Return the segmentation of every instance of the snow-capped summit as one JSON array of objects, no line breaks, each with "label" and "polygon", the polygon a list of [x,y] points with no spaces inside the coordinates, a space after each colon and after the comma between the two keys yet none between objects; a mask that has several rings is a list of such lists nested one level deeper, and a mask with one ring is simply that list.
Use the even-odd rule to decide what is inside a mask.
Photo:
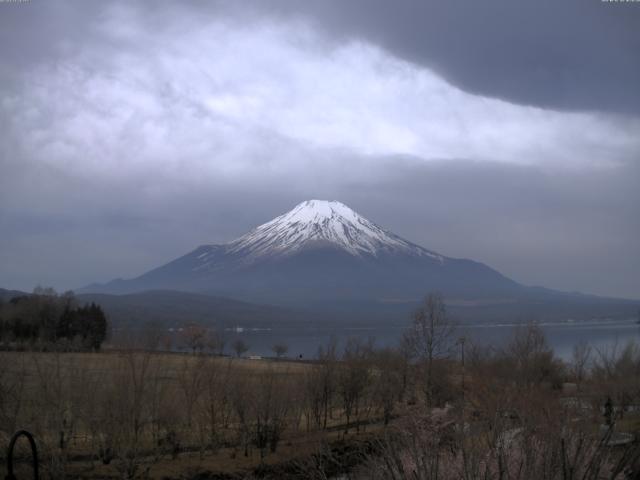
[{"label": "snow-capped summit", "polygon": [[227,253],[242,254],[249,259],[265,256],[290,255],[306,247],[329,246],[340,249],[354,256],[368,255],[376,256],[382,253],[399,253],[423,256],[427,255],[439,261],[443,261],[443,257],[411,243],[385,230],[362,216],[341,202],[320,200],[308,200],[297,205],[290,211],[268,222],[257,227],[243,236],[227,244]]}]

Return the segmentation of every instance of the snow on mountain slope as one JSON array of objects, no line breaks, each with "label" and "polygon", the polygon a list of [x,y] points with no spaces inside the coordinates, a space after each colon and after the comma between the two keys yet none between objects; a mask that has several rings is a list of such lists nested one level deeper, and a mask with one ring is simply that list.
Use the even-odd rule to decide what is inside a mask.
[{"label": "snow on mountain slope", "polygon": [[[371,256],[376,257],[382,254],[401,254],[415,256],[429,257],[436,262],[443,263],[444,257],[409,242],[387,231],[363,217],[342,203],[336,201],[308,200],[297,205],[290,211],[256,228],[239,238],[225,245],[225,253],[242,256],[244,262],[250,263],[261,258],[270,258],[291,255],[303,249],[320,245],[334,247],[354,256]],[[199,269],[213,266],[217,253],[215,249],[211,252],[202,253],[199,258],[203,262]]]}]

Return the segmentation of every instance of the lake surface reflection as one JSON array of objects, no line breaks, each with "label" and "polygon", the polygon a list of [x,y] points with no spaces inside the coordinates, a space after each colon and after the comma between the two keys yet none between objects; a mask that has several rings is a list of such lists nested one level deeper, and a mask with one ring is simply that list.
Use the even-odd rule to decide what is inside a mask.
[{"label": "lake surface reflection", "polygon": [[[231,345],[238,337],[250,346],[249,355],[273,356],[272,346],[277,343],[284,343],[288,345],[288,357],[314,358],[320,345],[327,345],[333,336],[337,339],[339,353],[349,337],[374,338],[376,346],[396,346],[407,325],[388,326],[318,327],[299,327],[264,329],[229,329],[224,332],[226,344],[225,353],[231,354]],[[559,357],[570,360],[574,345],[585,341],[595,349],[603,350],[616,348],[620,349],[631,340],[640,341],[640,327],[634,318],[626,320],[601,320],[538,324],[546,334],[549,343]],[[476,324],[459,326],[457,334],[465,336],[474,343],[499,348],[506,344],[517,328],[517,324]]]}]

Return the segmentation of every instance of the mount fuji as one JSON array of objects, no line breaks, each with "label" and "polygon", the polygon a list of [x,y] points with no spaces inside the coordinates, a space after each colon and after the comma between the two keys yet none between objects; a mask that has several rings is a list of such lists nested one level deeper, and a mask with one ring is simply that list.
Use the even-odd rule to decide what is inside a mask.
[{"label": "mount fuji", "polygon": [[91,285],[77,291],[86,301],[99,301],[128,319],[161,318],[168,315],[176,319],[216,316],[228,321],[249,318],[259,322],[316,321],[322,322],[381,321],[386,323],[390,318],[404,319],[426,293],[436,291],[444,294],[449,310],[456,319],[480,321],[554,320],[604,318],[629,318],[636,315],[640,302],[557,291],[519,284],[486,265],[472,260],[447,257],[406,240],[374,223],[338,201],[309,200],[296,205],[293,209],[225,244],[200,246],[191,252],[136,278]]},{"label": "mount fuji", "polygon": [[485,265],[471,260],[450,258],[416,245],[373,223],[342,203],[335,201],[309,200],[299,204],[289,211],[226,244],[201,246],[181,257],[131,280],[115,280],[103,285],[94,284],[81,291],[118,294],[163,289],[222,295],[245,300],[282,304],[334,301],[377,301],[398,302],[416,300],[429,291],[437,290],[450,297],[463,298],[511,297],[526,288]]}]

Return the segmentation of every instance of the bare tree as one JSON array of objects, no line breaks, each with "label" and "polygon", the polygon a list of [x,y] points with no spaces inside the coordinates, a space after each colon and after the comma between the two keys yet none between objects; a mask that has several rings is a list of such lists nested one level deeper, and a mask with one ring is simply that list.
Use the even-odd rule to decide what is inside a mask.
[{"label": "bare tree", "polygon": [[320,347],[318,351],[318,361],[319,367],[318,378],[320,390],[320,400],[322,408],[322,424],[324,429],[327,429],[328,418],[331,414],[332,406],[332,402],[336,387],[336,359],[337,340],[332,337],[329,342],[326,348]]},{"label": "bare tree", "polygon": [[271,452],[275,453],[279,442],[287,424],[287,415],[289,411],[291,400],[287,394],[289,387],[287,380],[287,371],[284,375],[275,372],[272,368],[260,375],[255,386],[253,408],[252,413],[255,439],[255,443],[260,451],[261,460],[266,454],[267,446]]},{"label": "bare tree", "polygon": [[238,358],[239,358],[243,355],[249,350],[249,346],[241,339],[238,339],[233,342],[232,347]]},{"label": "bare tree", "polygon": [[412,325],[405,334],[405,340],[406,344],[414,356],[424,363],[425,369],[425,388],[426,400],[429,405],[433,404],[434,370],[434,360],[450,356],[454,342],[455,327],[447,315],[443,297],[438,293],[430,293],[425,298],[422,304],[414,313]]},{"label": "bare tree", "polygon": [[563,365],[554,356],[552,348],[548,344],[545,334],[539,326],[530,323],[516,328],[513,335],[505,350],[504,354],[509,364],[509,369],[514,382],[523,386],[531,386],[545,381],[555,385],[560,385],[563,371]]},{"label": "bare tree", "polygon": [[186,427],[191,430],[192,425],[194,409],[199,398],[203,392],[206,372],[205,368],[207,357],[203,356],[194,357],[184,356],[178,370],[177,381],[179,389],[182,395],[184,408],[186,417]]},{"label": "bare tree", "polygon": [[223,355],[224,351],[225,343],[225,339],[222,334],[214,330],[209,330],[207,333],[204,344],[209,352],[215,355]]},{"label": "bare tree", "polygon": [[373,376],[373,393],[374,399],[378,407],[382,411],[384,426],[388,425],[393,413],[396,403],[402,396],[404,368],[404,362],[401,354],[391,349],[384,349],[375,353],[373,361],[375,368]]},{"label": "bare tree", "polygon": [[575,382],[579,386],[584,380],[588,370],[591,357],[592,349],[590,345],[583,341],[581,341],[573,347],[571,366],[571,373]]},{"label": "bare tree", "polygon": [[207,329],[201,325],[195,324],[191,324],[184,327],[181,333],[181,338],[184,345],[187,349],[191,350],[193,354],[203,351],[206,345],[207,335]]},{"label": "bare tree", "polygon": [[278,343],[274,345],[273,344],[272,350],[276,355],[279,358],[283,357],[288,351],[288,345],[284,343]]},{"label": "bare tree", "polygon": [[227,423],[230,407],[229,390],[231,374],[231,360],[224,360],[212,358],[208,358],[204,370],[204,386],[201,404],[202,406],[202,413],[205,420],[204,425],[208,432],[208,442],[212,451],[215,451],[221,442],[221,438],[220,429]]},{"label": "bare tree", "polygon": [[243,448],[245,457],[249,457],[249,448],[251,441],[251,410],[254,397],[254,392],[250,391],[248,382],[245,379],[235,376],[231,379],[230,386],[230,392],[231,404],[233,407],[237,424],[237,444]]},{"label": "bare tree", "polygon": [[616,343],[611,347],[596,351],[598,355],[594,361],[592,370],[593,378],[598,381],[601,394],[601,401],[605,395],[611,398],[615,406],[616,415],[622,419],[627,406],[640,398],[640,347],[632,339],[622,348]]},{"label": "bare tree", "polygon": [[323,390],[321,382],[322,376],[322,372],[320,366],[313,366],[305,372],[304,383],[304,397],[306,424],[307,430],[309,432],[312,421],[318,428],[322,427],[323,401]]},{"label": "bare tree", "polygon": [[359,430],[359,417],[361,412],[363,400],[367,388],[370,382],[370,366],[369,359],[372,346],[363,344],[359,339],[352,338],[348,340],[339,370],[338,379],[338,388],[342,400],[344,413],[346,417],[345,433],[348,433],[352,418],[355,417],[357,428]]},{"label": "bare tree", "polygon": [[[76,417],[72,409],[73,403],[72,398],[75,391],[70,383],[71,378],[66,372],[67,368],[63,363],[62,353],[55,352],[49,355],[32,354],[32,361],[37,377],[37,391],[36,400],[38,432],[41,440],[41,447],[45,452],[44,457],[48,459],[47,466],[53,476],[65,477],[68,460],[68,448],[75,426]],[[54,435],[47,435],[50,431]]]},{"label": "bare tree", "polygon": [[0,361],[3,366],[0,370],[0,439],[4,444],[8,443],[10,437],[16,430],[20,418],[25,407],[25,392],[27,373],[26,357],[22,356],[14,360],[8,353],[0,352]]},{"label": "bare tree", "polygon": [[146,454],[144,447],[145,430],[149,427],[151,421],[150,412],[153,378],[159,374],[157,367],[158,356],[150,352],[137,352],[131,351],[120,354],[117,369],[112,376],[113,382],[107,394],[106,402],[103,406],[105,432],[105,458],[113,457],[117,460],[116,467],[124,478],[131,479],[141,474],[146,475],[154,459]]}]

